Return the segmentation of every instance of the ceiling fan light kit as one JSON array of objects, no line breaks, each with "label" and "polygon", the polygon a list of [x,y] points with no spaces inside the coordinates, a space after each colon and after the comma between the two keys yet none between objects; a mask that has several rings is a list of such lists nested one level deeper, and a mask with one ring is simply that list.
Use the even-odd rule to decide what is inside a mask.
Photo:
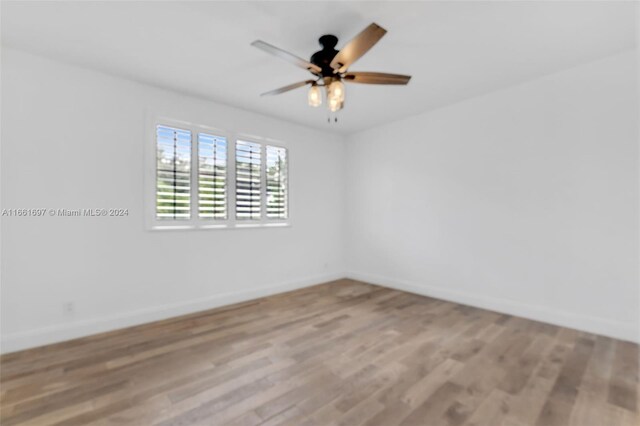
[{"label": "ceiling fan light kit", "polygon": [[324,35],[318,39],[323,49],[314,53],[308,61],[281,49],[259,40],[253,42],[252,45],[264,51],[287,61],[312,73],[316,79],[296,83],[262,94],[261,96],[277,95],[310,84],[308,95],[308,104],[313,107],[319,107],[322,103],[322,93],[321,86],[325,87],[327,106],[330,112],[336,112],[344,107],[345,97],[346,92],[344,82],[364,84],[407,85],[412,76],[373,72],[348,72],[349,67],[372,47],[386,34],[386,30],[373,22],[348,43],[339,51],[335,49],[338,39],[335,35]]},{"label": "ceiling fan light kit", "polygon": [[334,98],[328,100],[328,105],[330,112],[336,112],[343,108],[343,103],[338,100]]},{"label": "ceiling fan light kit", "polygon": [[327,88],[327,95],[329,99],[335,99],[340,103],[344,102],[345,98],[345,89],[344,85],[340,79],[334,79]]},{"label": "ceiling fan light kit", "polygon": [[322,92],[319,86],[314,82],[309,89],[308,96],[308,104],[313,107],[319,107],[322,103]]}]

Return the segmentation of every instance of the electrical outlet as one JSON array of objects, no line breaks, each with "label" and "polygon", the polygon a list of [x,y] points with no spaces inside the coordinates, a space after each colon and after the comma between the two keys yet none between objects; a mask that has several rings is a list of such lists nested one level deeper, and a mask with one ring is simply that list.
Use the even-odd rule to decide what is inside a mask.
[{"label": "electrical outlet", "polygon": [[74,302],[67,302],[63,303],[63,311],[65,315],[71,315],[75,313],[75,306]]}]

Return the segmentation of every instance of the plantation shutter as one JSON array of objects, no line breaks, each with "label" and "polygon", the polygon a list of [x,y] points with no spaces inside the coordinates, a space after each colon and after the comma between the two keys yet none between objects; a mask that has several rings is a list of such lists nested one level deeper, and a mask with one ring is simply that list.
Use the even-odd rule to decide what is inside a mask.
[{"label": "plantation shutter", "polygon": [[236,218],[242,220],[256,220],[261,218],[261,148],[260,144],[237,140],[236,145]]},{"label": "plantation shutter", "polygon": [[191,131],[159,125],[156,130],[156,219],[190,219],[190,196],[191,188],[190,183],[191,161]]},{"label": "plantation shutter", "polygon": [[223,137],[215,136],[208,134],[198,133],[198,156],[199,160],[198,169],[198,203],[199,217],[205,219],[227,219],[227,196],[226,192],[227,178],[227,140]]},{"label": "plantation shutter", "polygon": [[273,219],[286,219],[288,212],[288,180],[287,149],[279,147],[266,146],[266,191],[267,199],[266,212],[268,218]]}]

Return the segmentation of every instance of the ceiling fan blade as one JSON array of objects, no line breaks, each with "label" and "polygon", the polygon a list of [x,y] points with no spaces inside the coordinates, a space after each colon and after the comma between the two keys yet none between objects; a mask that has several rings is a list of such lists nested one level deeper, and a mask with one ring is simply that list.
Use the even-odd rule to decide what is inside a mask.
[{"label": "ceiling fan blade", "polygon": [[308,80],[300,82],[299,82],[288,85],[268,92],[262,94],[259,96],[268,96],[280,94],[289,91],[306,85],[314,82],[314,80]]},{"label": "ceiling fan blade", "polygon": [[345,72],[349,66],[362,56],[372,47],[386,34],[386,30],[374,23],[372,23],[342,48],[339,52],[333,59],[330,65],[335,70],[340,73]]},{"label": "ceiling fan blade", "polygon": [[260,40],[255,40],[251,45],[280,58],[297,66],[307,70],[315,74],[321,74],[321,68],[297,56],[265,42]]},{"label": "ceiling fan blade", "polygon": [[346,74],[343,78],[345,82],[365,84],[402,85],[407,85],[412,76],[403,75],[374,72],[351,72]]}]

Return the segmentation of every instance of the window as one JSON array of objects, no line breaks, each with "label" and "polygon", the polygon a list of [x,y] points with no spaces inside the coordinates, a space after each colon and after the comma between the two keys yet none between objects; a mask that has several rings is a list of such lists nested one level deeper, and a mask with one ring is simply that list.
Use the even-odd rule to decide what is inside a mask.
[{"label": "window", "polygon": [[202,133],[198,133],[198,154],[199,158],[198,179],[198,189],[199,193],[198,206],[198,213],[200,218],[207,219],[223,220],[227,218],[227,197],[226,193],[227,183],[227,142],[225,138]]},{"label": "window", "polygon": [[224,228],[246,226],[263,226],[288,224],[288,160],[286,148],[261,142],[261,138],[231,139],[222,132],[203,126],[189,125],[179,121],[174,125],[169,120],[155,126],[155,184],[154,211],[152,227],[160,229],[209,228]]},{"label": "window", "polygon": [[287,194],[287,152],[285,148],[270,146],[266,146],[266,213],[268,218],[273,219],[287,219],[287,203],[288,199]]},{"label": "window", "polygon": [[240,220],[256,220],[261,218],[261,169],[262,165],[261,160],[261,146],[256,143],[247,142],[238,140],[236,143],[236,218]]},{"label": "window", "polygon": [[156,213],[157,219],[164,220],[190,219],[190,202],[191,180],[190,176],[191,158],[191,133],[187,130],[161,126],[157,126],[156,135],[157,139],[156,192]]}]

